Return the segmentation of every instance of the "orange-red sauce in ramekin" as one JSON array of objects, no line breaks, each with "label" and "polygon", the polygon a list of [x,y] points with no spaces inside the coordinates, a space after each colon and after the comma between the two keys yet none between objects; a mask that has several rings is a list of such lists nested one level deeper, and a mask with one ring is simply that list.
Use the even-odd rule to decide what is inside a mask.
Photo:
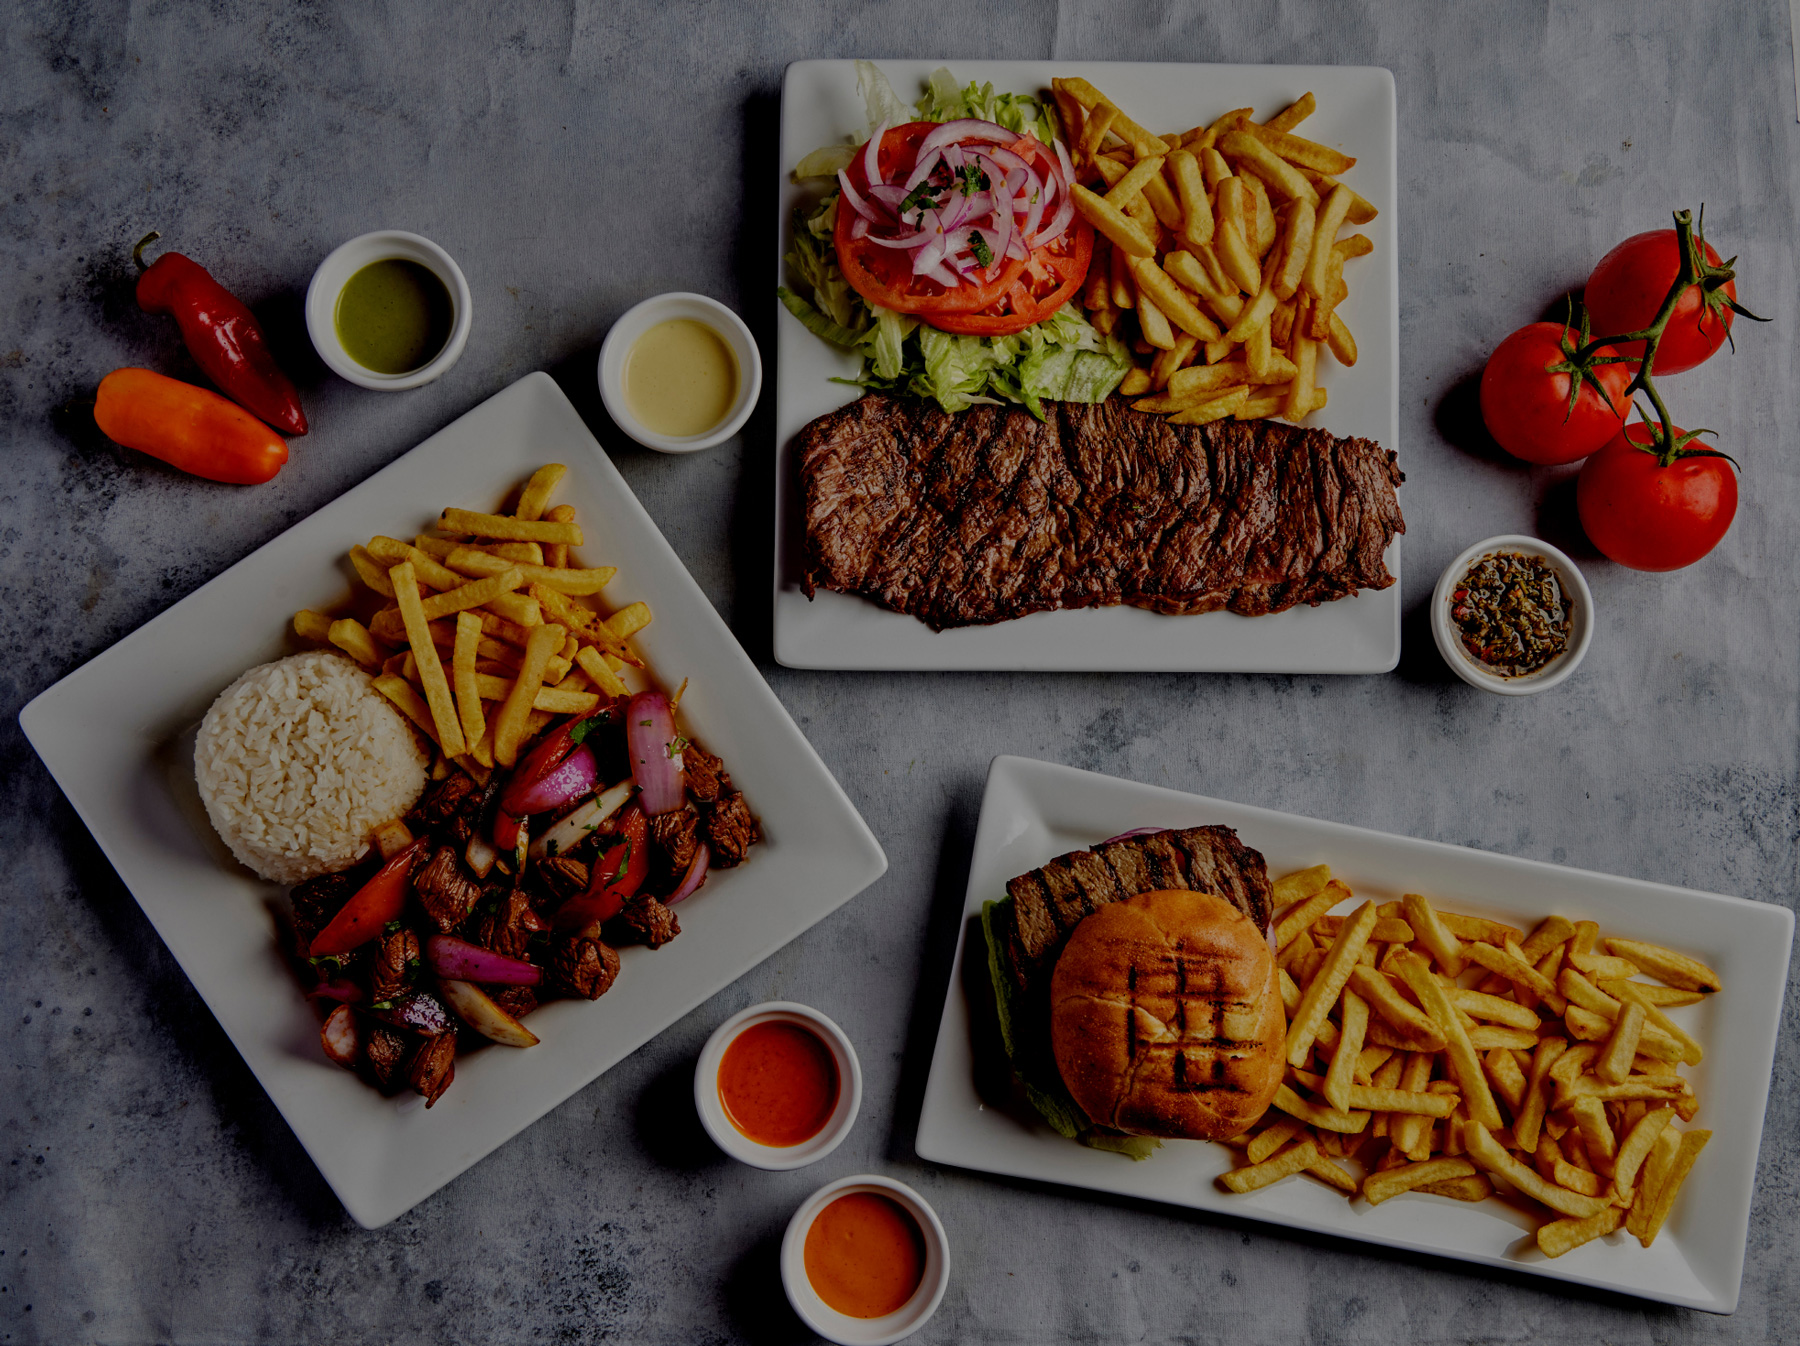
[{"label": "orange-red sauce in ramekin", "polygon": [[853,1192],[837,1198],[821,1211],[806,1233],[803,1264],[813,1289],[828,1306],[847,1316],[862,1319],[880,1318],[899,1310],[912,1297],[923,1277],[925,1254],[923,1236],[914,1218],[891,1198],[875,1192]]},{"label": "orange-red sauce in ramekin", "polygon": [[799,1145],[818,1134],[831,1118],[839,1095],[839,1076],[831,1049],[813,1033],[795,1023],[776,1020],[754,1024],[735,1036],[723,1054],[718,1071],[718,1094],[725,1113],[737,1130],[753,1141],[773,1148]]}]

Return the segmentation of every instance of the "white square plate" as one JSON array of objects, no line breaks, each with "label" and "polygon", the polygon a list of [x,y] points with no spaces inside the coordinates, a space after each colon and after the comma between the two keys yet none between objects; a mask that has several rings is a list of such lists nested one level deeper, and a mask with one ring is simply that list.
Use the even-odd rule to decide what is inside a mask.
[{"label": "white square plate", "polygon": [[[864,599],[821,589],[811,602],[801,590],[804,536],[793,441],[805,424],[853,400],[859,390],[830,379],[857,376],[861,362],[813,336],[777,302],[778,356],[775,382],[778,450],[774,623],[774,656],[789,667],[841,669],[1124,670],[1377,673],[1392,670],[1400,654],[1400,537],[1395,537],[1385,557],[1396,584],[1319,606],[1252,618],[1223,611],[1194,616],[1166,616],[1127,606],[1039,613],[998,624],[933,632],[922,622]],[[931,71],[946,63],[960,82],[991,82],[997,90],[1047,94],[1051,77],[1082,76],[1119,100],[1127,113],[1151,128],[1184,129],[1246,104],[1264,119],[1311,89],[1320,107],[1297,131],[1358,158],[1345,180],[1379,209],[1378,219],[1363,227],[1375,250],[1353,264],[1350,296],[1340,311],[1359,342],[1359,365],[1349,370],[1322,359],[1318,382],[1330,391],[1330,407],[1309,422],[1398,449],[1398,276],[1396,218],[1396,104],[1392,75],[1380,68],[1013,61],[880,61],[901,98],[916,99]],[[809,151],[867,131],[852,60],[808,60],[787,66],[781,115],[780,252],[789,251],[794,210],[814,205],[825,184],[791,182],[791,169]]]},{"label": "white square plate", "polygon": [[[870,884],[887,866],[878,843],[551,377],[538,372],[514,383],[346,494],[275,539],[35,699],[19,716],[25,732],[112,864],[350,1214],[366,1228],[385,1224],[433,1192]],[[459,1058],[456,1083],[429,1112],[415,1096],[390,1102],[323,1057],[316,1022],[279,950],[271,903],[279,890],[234,864],[205,819],[191,777],[191,731],[214,697],[246,668],[283,655],[285,623],[296,609],[334,607],[349,594],[344,552],[375,534],[412,535],[447,504],[488,510],[538,466],[554,460],[570,467],[558,497],[574,505],[590,539],[585,558],[620,567],[609,602],[648,601],[656,619],[636,640],[649,664],[673,683],[692,677],[681,711],[699,740],[722,757],[762,822],[767,838],[743,867],[718,873],[681,909],[683,936],[660,950],[626,949],[616,986],[598,1002],[553,1001],[530,1018],[543,1045],[522,1051],[491,1046]]]},{"label": "white square plate", "polygon": [[[1783,1002],[1794,919],[1783,907],[1573,869],[1229,803],[1023,758],[1000,756],[991,765],[974,847],[963,928],[923,1104],[916,1151],[929,1161],[1126,1195],[1555,1278],[1718,1313],[1736,1308],[1769,1079]],[[1720,972],[1725,988],[1700,1005],[1672,1012],[1704,1045],[1707,1060],[1688,1072],[1704,1104],[1698,1123],[1714,1133],[1654,1245],[1646,1250],[1622,1230],[1550,1261],[1535,1248],[1535,1221],[1498,1199],[1472,1205],[1416,1193],[1372,1207],[1307,1180],[1287,1181],[1245,1196],[1221,1191],[1213,1179],[1233,1165],[1224,1146],[1171,1141],[1142,1163],[1086,1148],[982,1101],[975,1084],[970,1008],[962,980],[970,923],[985,901],[1004,898],[1006,881],[1063,854],[1135,827],[1227,824],[1264,856],[1274,876],[1324,861],[1361,899],[1396,900],[1406,891],[1424,892],[1447,908],[1528,927],[1552,912],[1599,922],[1604,932],[1662,943],[1690,952]]]}]

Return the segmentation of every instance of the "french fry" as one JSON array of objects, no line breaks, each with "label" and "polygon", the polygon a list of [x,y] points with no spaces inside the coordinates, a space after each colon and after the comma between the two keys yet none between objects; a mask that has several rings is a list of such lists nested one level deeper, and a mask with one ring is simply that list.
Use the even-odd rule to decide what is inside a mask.
[{"label": "french fry", "polygon": [[1395,1167],[1365,1178],[1361,1192],[1371,1205],[1377,1205],[1396,1196],[1431,1184],[1472,1177],[1478,1173],[1475,1165],[1465,1158],[1442,1158]]},{"label": "french fry", "polygon": [[386,569],[361,544],[350,548],[349,557],[353,567],[365,585],[384,597],[392,599],[394,594]]},{"label": "french fry", "polygon": [[472,747],[481,741],[486,731],[486,720],[476,679],[475,664],[482,638],[480,618],[465,610],[457,614],[456,635],[452,659],[452,678],[458,716],[465,742]]},{"label": "french fry", "polygon": [[446,507],[439,516],[438,527],[441,532],[460,537],[489,538],[504,541],[523,541],[581,546],[583,533],[577,524],[540,520],[534,521]]},{"label": "french fry", "polygon": [[[1283,410],[1289,420],[1300,420],[1312,410],[1316,375],[1317,343],[1302,334],[1297,319],[1291,342],[1289,358],[1294,362],[1297,372],[1290,384],[1290,391]],[[1301,312],[1311,307],[1308,302],[1296,311]]]},{"label": "french fry", "polygon": [[1118,391],[1121,396],[1131,397],[1151,390],[1153,383],[1152,372],[1138,368],[1134,368],[1126,373],[1120,383]]},{"label": "french fry", "polygon": [[1350,898],[1351,892],[1341,884],[1331,889],[1331,873],[1329,865],[1319,865],[1278,880],[1274,886],[1274,904],[1277,908],[1288,902],[1301,903],[1290,912],[1276,925],[1275,938],[1277,950],[1284,948],[1312,925],[1314,921],[1340,902]]},{"label": "french fry", "polygon": [[330,618],[312,610],[302,610],[295,613],[293,625],[295,632],[300,638],[321,644],[330,643],[330,629],[332,622]]},{"label": "french fry", "polygon": [[1446,988],[1448,999],[1457,1009],[1475,1019],[1489,1021],[1535,1032],[1542,1022],[1537,1014],[1514,1001],[1493,995],[1458,987]]},{"label": "french fry", "polygon": [[1246,1147],[1246,1154],[1252,1164],[1261,1163],[1277,1152],[1292,1139],[1306,1131],[1306,1124],[1298,1118],[1281,1116],[1255,1136]]},{"label": "french fry", "polygon": [[1167,160],[1166,168],[1174,183],[1182,220],[1179,232],[1182,239],[1191,246],[1204,246],[1212,240],[1215,225],[1212,207],[1199,161],[1191,151],[1183,148],[1171,152]]},{"label": "french fry", "polygon": [[1633,1003],[1624,1006],[1614,1023],[1612,1032],[1602,1053],[1595,1063],[1595,1074],[1602,1081],[1611,1084],[1621,1083],[1630,1074],[1646,1020],[1645,1006]]},{"label": "french fry", "polygon": [[1316,211],[1312,201],[1296,200],[1285,206],[1283,214],[1283,230],[1277,255],[1279,262],[1273,289],[1279,299],[1291,299],[1299,287],[1305,268],[1309,261],[1316,222]]},{"label": "french fry", "polygon": [[1240,342],[1247,341],[1252,331],[1259,327],[1266,328],[1272,315],[1278,299],[1273,289],[1264,287],[1244,309],[1230,329],[1223,334],[1227,341]]},{"label": "french fry", "polygon": [[1199,342],[1197,338],[1185,332],[1178,332],[1174,334],[1173,344],[1167,351],[1160,351],[1153,361],[1152,369],[1141,384],[1129,390],[1125,384],[1131,381],[1131,374],[1144,374],[1143,370],[1133,370],[1121,381],[1120,390],[1121,395],[1130,396],[1135,391],[1142,391],[1149,387],[1165,389],[1171,377],[1190,361]]},{"label": "french fry", "polygon": [[1242,130],[1233,130],[1221,138],[1218,148],[1228,161],[1254,175],[1272,191],[1285,200],[1302,200],[1317,206],[1320,198],[1316,189],[1295,167],[1284,160],[1255,134]]},{"label": "french fry", "polygon": [[1536,1232],[1536,1240],[1540,1250],[1549,1258],[1558,1257],[1585,1243],[1616,1231],[1624,1220],[1625,1212],[1615,1207],[1608,1207],[1593,1215],[1580,1218],[1566,1218],[1548,1222],[1539,1226]]},{"label": "french fry", "polygon": [[431,621],[460,612],[489,605],[494,600],[521,587],[525,581],[522,573],[516,569],[509,569],[501,574],[477,581],[472,581],[434,595],[420,604],[424,620]]},{"label": "french fry", "polygon": [[1249,107],[1230,110],[1223,114],[1202,130],[1191,134],[1185,145],[1198,154],[1208,150],[1216,153],[1215,145],[1218,139],[1249,120],[1255,110]]},{"label": "french fry", "polygon": [[1646,973],[1671,986],[1684,990],[1708,992],[1722,989],[1722,980],[1715,971],[1694,959],[1662,946],[1634,940],[1608,938],[1604,944],[1614,956],[1628,960]]},{"label": "french fry", "polygon": [[1288,1086],[1284,1084],[1278,1087],[1273,1106],[1283,1112],[1300,1119],[1317,1128],[1349,1134],[1360,1132],[1367,1126],[1371,1114],[1366,1111],[1345,1112],[1301,1098]]},{"label": "french fry", "polygon": [[1483,1168],[1504,1178],[1522,1193],[1567,1216],[1584,1218],[1595,1215],[1607,1208],[1605,1202],[1569,1190],[1547,1181],[1515,1158],[1496,1141],[1489,1128],[1479,1121],[1471,1119],[1463,1128],[1463,1142],[1470,1158]]},{"label": "french fry", "polygon": [[[1317,1160],[1308,1164],[1303,1171],[1318,1178],[1348,1196],[1354,1196],[1359,1189],[1358,1181],[1323,1153]],[[1341,1147],[1343,1139],[1340,1133],[1326,1132],[1322,1143],[1328,1147],[1335,1143]]]},{"label": "french fry", "polygon": [[1451,1179],[1447,1181],[1425,1184],[1414,1190],[1466,1202],[1481,1202],[1494,1195],[1494,1187],[1485,1175],[1479,1174],[1471,1177]]},{"label": "french fry", "polygon": [[518,750],[526,735],[528,720],[542,684],[545,668],[551,655],[561,647],[566,634],[565,628],[554,623],[533,628],[529,636],[521,669],[494,722],[494,753],[497,764],[510,767],[516,762]]},{"label": "french fry", "polygon": [[1331,1063],[1322,1091],[1328,1102],[1339,1111],[1348,1112],[1351,1108],[1350,1096],[1356,1085],[1355,1071],[1362,1049],[1368,1022],[1368,1003],[1347,986],[1343,992],[1340,1038],[1333,1052]]},{"label": "french fry", "polygon": [[1219,1181],[1233,1192],[1244,1193],[1260,1189],[1306,1169],[1323,1157],[1315,1141],[1308,1137],[1268,1160],[1229,1171],[1221,1175]]},{"label": "french fry", "polygon": [[1240,385],[1196,406],[1176,412],[1168,418],[1171,424],[1205,424],[1233,416],[1243,405],[1249,396],[1250,388],[1246,385]]},{"label": "french fry", "polygon": [[435,720],[429,707],[407,680],[397,674],[384,673],[374,679],[374,686],[411,720],[435,744],[439,741]]},{"label": "french fry", "polygon": [[411,650],[419,665],[420,679],[436,730],[436,740],[447,756],[459,757],[468,752],[453,698],[427,622],[426,610],[418,595],[418,584],[412,561],[405,561],[391,568],[388,575],[406,630]]},{"label": "french fry", "polygon": [[1641,1167],[1661,1134],[1676,1115],[1672,1107],[1660,1107],[1646,1112],[1630,1129],[1625,1140],[1620,1146],[1614,1169],[1614,1186],[1622,1193],[1631,1191],[1635,1184]]},{"label": "french fry", "polygon": [[1133,279],[1140,291],[1147,292],[1169,321],[1200,340],[1215,340],[1221,335],[1218,327],[1197,309],[1180,288],[1154,261],[1147,258],[1139,258],[1131,260],[1130,271]]},{"label": "french fry", "polygon": [[1493,1048],[1484,1055],[1482,1063],[1493,1089],[1506,1103],[1513,1116],[1517,1118],[1524,1104],[1528,1081],[1516,1057],[1509,1049]]},{"label": "french fry", "polygon": [[542,519],[550,496],[567,472],[566,466],[559,464],[548,464],[535,471],[522,490],[515,514],[518,519],[526,521],[536,521]]},{"label": "french fry", "polygon": [[1124,173],[1102,198],[1107,205],[1120,212],[1126,212],[1143,191],[1146,184],[1161,174],[1165,161],[1164,155],[1156,155],[1140,160]]},{"label": "french fry", "polygon": [[1462,1087],[1469,1116],[1475,1122],[1492,1129],[1502,1125],[1496,1104],[1469,1037],[1440,983],[1425,959],[1415,954],[1406,954],[1396,960],[1397,969],[1446,1040],[1446,1051],[1451,1075]]},{"label": "french fry", "polygon": [[1290,1024],[1286,1042],[1286,1057],[1291,1066],[1304,1066],[1319,1028],[1357,966],[1359,956],[1378,917],[1374,903],[1366,900],[1340,933],[1316,978],[1307,988],[1299,1010]]},{"label": "french fry", "polygon": [[1558,988],[1537,972],[1535,968],[1517,955],[1515,945],[1513,951],[1482,942],[1472,941],[1463,944],[1463,952],[1466,959],[1502,976],[1515,985],[1524,986],[1541,998],[1556,995]]},{"label": "french fry", "polygon": [[366,667],[373,668],[379,667],[383,660],[383,656],[370,633],[360,622],[350,618],[344,618],[330,623],[327,634],[329,641]]},{"label": "french fry", "polygon": [[464,577],[441,565],[436,558],[413,545],[390,537],[376,536],[370,540],[367,551],[381,564],[390,568],[407,560],[414,564],[417,581],[436,591],[442,591],[455,588],[465,582]]},{"label": "french fry", "polygon": [[[1675,1153],[1660,1178],[1650,1199],[1650,1208],[1646,1213],[1638,1236],[1642,1245],[1647,1248],[1653,1243],[1673,1204],[1675,1198],[1702,1150],[1711,1138],[1712,1132],[1707,1129],[1682,1133]],[[1663,1133],[1665,1137],[1676,1133],[1671,1130]]]},{"label": "french fry", "polygon": [[1327,196],[1317,213],[1311,251],[1301,278],[1301,287],[1316,300],[1327,300],[1329,296],[1328,277],[1337,231],[1342,225],[1349,206],[1348,190],[1340,187]]},{"label": "french fry", "polygon": [[1098,154],[1113,123],[1120,114],[1117,107],[1108,102],[1092,108],[1083,121],[1081,134],[1077,144],[1078,157],[1083,161],[1091,160]]},{"label": "french fry", "polygon": [[466,577],[487,578],[517,570],[528,583],[540,584],[566,595],[589,596],[602,590],[616,575],[616,567],[585,569],[545,566],[507,560],[482,549],[458,545],[445,557],[444,564],[454,586],[466,583]]},{"label": "french fry", "polygon": [[1264,130],[1275,132],[1289,132],[1313,113],[1316,109],[1316,100],[1313,93],[1308,92],[1261,125]]},{"label": "french fry", "polygon": [[1355,158],[1317,143],[1284,131],[1278,131],[1252,123],[1246,123],[1244,129],[1260,141],[1281,159],[1294,166],[1332,175],[1344,173],[1357,162]]},{"label": "french fry", "polygon": [[[1145,258],[1154,256],[1156,250],[1154,241],[1135,221],[1079,183],[1071,184],[1071,196],[1076,208],[1091,225],[1108,239],[1116,250],[1132,257]],[[1114,301],[1117,305],[1118,297],[1115,287]]]},{"label": "french fry", "polygon": [[[1113,122],[1113,131],[1130,145],[1157,153],[1165,153],[1169,147],[1159,138],[1120,112]],[[1079,77],[1051,81],[1053,88],[1066,94],[1090,113],[1097,107],[1111,105],[1104,95],[1089,82]]]},{"label": "french fry", "polygon": [[[512,547],[528,548],[537,547],[537,543],[510,544],[508,552],[492,548],[505,559],[519,560],[529,564],[543,564],[555,567],[566,567],[568,563],[568,545],[564,543],[543,544],[540,556],[509,554]],[[576,519],[576,512],[573,506],[565,504],[552,507],[543,517],[551,522],[573,524]]]},{"label": "french fry", "polygon": [[1352,971],[1349,984],[1381,1018],[1415,1042],[1435,1044],[1421,1047],[1416,1050],[1435,1051],[1442,1050],[1447,1041],[1441,1030],[1429,1015],[1403,997],[1386,974],[1374,968],[1359,966]]},{"label": "french fry", "polygon": [[1629,984],[1635,989],[1635,997],[1648,1008],[1664,1008],[1681,1007],[1699,1003],[1705,999],[1708,993],[1646,983],[1625,982],[1621,979],[1600,980],[1596,984],[1601,991],[1621,1000],[1626,998],[1626,994],[1619,989],[1621,984]]},{"label": "french fry", "polygon": [[1137,309],[1140,328],[1144,338],[1150,345],[1164,351],[1174,349],[1176,338],[1167,318],[1144,289],[1140,285]]},{"label": "french fry", "polygon": [[583,645],[576,653],[576,662],[602,693],[615,698],[627,694],[629,689],[611,668],[600,650],[593,646]]}]

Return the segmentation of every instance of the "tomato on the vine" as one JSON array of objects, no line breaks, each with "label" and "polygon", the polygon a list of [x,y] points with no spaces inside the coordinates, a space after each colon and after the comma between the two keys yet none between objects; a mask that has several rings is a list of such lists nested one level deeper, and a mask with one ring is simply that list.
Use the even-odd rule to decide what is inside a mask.
[{"label": "tomato on the vine", "polygon": [[[1623,241],[1603,257],[1588,278],[1583,298],[1595,334],[1634,332],[1650,326],[1676,279],[1682,262],[1676,229],[1642,232]],[[1660,342],[1651,373],[1672,374],[1691,369],[1708,359],[1728,339],[1733,317],[1732,309],[1722,302],[1709,307],[1702,287],[1695,285],[1681,294]],[[1619,353],[1641,360],[1643,341],[1615,343]],[[1703,252],[1710,265],[1719,266],[1722,259],[1708,243]],[[1727,281],[1718,292],[1732,300],[1736,298],[1735,281]]]},{"label": "tomato on the vine", "polygon": [[[1486,428],[1507,452],[1526,461],[1546,465],[1572,463],[1596,451],[1624,427],[1628,406],[1629,366],[1614,363],[1595,365],[1594,374],[1606,392],[1605,398],[1584,380],[1571,411],[1569,372],[1548,372],[1548,367],[1567,361],[1564,328],[1557,323],[1534,323],[1510,334],[1490,355],[1480,383],[1480,403]],[[1614,353],[1608,348],[1600,348],[1600,357]]]},{"label": "tomato on the vine", "polygon": [[1635,423],[1589,458],[1581,470],[1577,485],[1577,510],[1586,535],[1603,554],[1621,565],[1644,571],[1669,571],[1693,564],[1714,549],[1732,524],[1739,500],[1736,470],[1726,457],[1711,454],[1680,457],[1664,468],[1655,453],[1642,448],[1652,441],[1652,428]]}]

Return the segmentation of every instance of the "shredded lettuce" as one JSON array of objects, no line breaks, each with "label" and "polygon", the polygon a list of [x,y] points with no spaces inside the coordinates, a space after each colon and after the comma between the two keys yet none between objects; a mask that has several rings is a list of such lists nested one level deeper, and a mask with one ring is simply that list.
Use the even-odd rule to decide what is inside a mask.
[{"label": "shredded lettuce", "polygon": [[[792,248],[786,259],[799,286],[778,290],[784,306],[816,336],[865,357],[859,387],[935,400],[946,412],[956,413],[978,403],[1015,402],[1042,419],[1046,401],[1100,402],[1110,395],[1133,365],[1128,351],[1116,338],[1098,332],[1073,303],[1017,335],[985,337],[948,334],[910,317],[870,305],[849,284],[839,267],[833,240],[839,196],[834,190],[809,214],[796,214]],[[1054,106],[1029,96],[995,92],[991,84],[959,86],[948,68],[936,70],[915,107],[905,105],[878,66],[859,60],[856,77],[869,119],[861,143],[879,126],[916,120],[945,121],[971,117],[991,121],[1048,143],[1059,134]],[[827,146],[807,156],[795,170],[796,176],[830,176],[855,153],[855,146]]]}]

